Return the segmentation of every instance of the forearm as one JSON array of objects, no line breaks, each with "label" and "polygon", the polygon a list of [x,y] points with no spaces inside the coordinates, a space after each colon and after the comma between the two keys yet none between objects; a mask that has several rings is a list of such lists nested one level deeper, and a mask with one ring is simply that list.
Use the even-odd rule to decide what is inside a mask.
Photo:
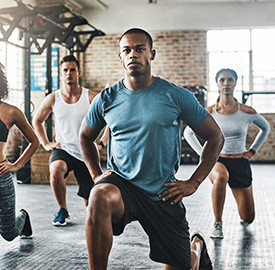
[{"label": "forearm", "polygon": [[37,149],[39,145],[39,143],[38,139],[35,138],[33,141],[29,142],[29,145],[27,147],[20,156],[13,164],[13,165],[19,169],[25,165],[25,164],[31,157],[35,152]]},{"label": "forearm", "polygon": [[265,119],[265,118],[260,115],[257,115],[257,117],[254,123],[260,130],[255,139],[253,143],[250,148],[252,150],[255,152],[257,152],[260,148],[266,139],[270,131],[270,127],[268,122]]},{"label": "forearm", "polygon": [[103,173],[100,163],[100,158],[98,150],[93,141],[83,135],[81,136],[80,137],[80,142],[82,155],[85,163],[93,179],[95,179],[95,178]]},{"label": "forearm", "polygon": [[102,136],[100,139],[100,140],[103,144],[105,147],[108,143],[109,135],[109,128],[107,125]]},{"label": "forearm", "polygon": [[34,122],[33,124],[35,131],[36,134],[38,138],[41,145],[44,146],[49,143],[48,137],[47,136],[46,131],[42,123],[38,122]]}]

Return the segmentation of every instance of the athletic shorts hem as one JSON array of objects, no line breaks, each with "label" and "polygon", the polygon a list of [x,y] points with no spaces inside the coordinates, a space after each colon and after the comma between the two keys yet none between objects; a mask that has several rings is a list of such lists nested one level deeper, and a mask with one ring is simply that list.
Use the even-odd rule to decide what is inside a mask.
[{"label": "athletic shorts hem", "polygon": [[67,166],[67,171],[64,176],[65,179],[68,175],[70,171],[74,171],[74,175],[79,187],[77,194],[79,196],[87,200],[88,200],[90,192],[91,189],[94,184],[93,180],[84,162],[74,157],[68,153],[64,150],[59,148],[55,148],[52,152],[49,159],[49,165],[53,162],[59,160],[61,160],[65,162]]},{"label": "athletic shorts hem", "polygon": [[252,174],[249,160],[244,158],[229,158],[219,157],[217,161],[225,166],[229,174],[229,178],[228,183],[231,189],[232,188],[245,188],[249,187],[252,183]]}]

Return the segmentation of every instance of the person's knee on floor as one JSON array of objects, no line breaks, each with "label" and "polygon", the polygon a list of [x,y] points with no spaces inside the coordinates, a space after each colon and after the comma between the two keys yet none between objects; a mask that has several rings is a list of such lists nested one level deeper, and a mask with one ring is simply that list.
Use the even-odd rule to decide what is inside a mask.
[{"label": "person's knee on floor", "polygon": [[200,231],[196,231],[192,233],[191,238],[191,258],[192,270],[197,270],[201,269],[208,270],[212,270],[213,268],[212,263],[207,250],[206,243],[202,234]]},{"label": "person's knee on floor", "polygon": [[192,270],[197,270],[199,269],[199,265],[201,254],[201,253],[203,246],[203,241],[201,240],[196,236],[195,236],[192,241],[191,244],[191,254],[192,266]]},{"label": "person's knee on floor", "polygon": [[244,222],[248,224],[254,223],[253,222],[255,219],[255,212],[253,215],[249,216],[240,216],[241,220],[241,222]]}]

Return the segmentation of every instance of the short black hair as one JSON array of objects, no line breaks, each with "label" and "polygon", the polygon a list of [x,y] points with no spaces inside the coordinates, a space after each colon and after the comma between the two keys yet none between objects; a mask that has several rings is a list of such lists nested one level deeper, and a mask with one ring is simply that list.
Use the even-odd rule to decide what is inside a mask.
[{"label": "short black hair", "polygon": [[4,67],[0,62],[0,102],[8,97],[8,83],[6,75],[4,71]]},{"label": "short black hair", "polygon": [[150,34],[146,31],[142,29],[138,28],[132,28],[128,30],[123,33],[120,38],[119,41],[120,42],[123,37],[127,34],[133,34],[138,33],[146,35],[146,37],[147,37],[150,48],[151,50],[153,47],[153,40]]},{"label": "short black hair", "polygon": [[64,62],[75,62],[77,65],[78,69],[80,69],[80,66],[79,61],[74,57],[76,56],[70,55],[66,55],[68,56],[64,56],[61,60],[60,64],[62,65]]},{"label": "short black hair", "polygon": [[236,82],[238,78],[238,76],[235,70],[227,68],[223,68],[221,69],[217,72],[217,73],[215,77],[216,82],[218,81],[218,77],[219,77],[221,73],[225,72],[229,72],[230,73],[234,76]]}]

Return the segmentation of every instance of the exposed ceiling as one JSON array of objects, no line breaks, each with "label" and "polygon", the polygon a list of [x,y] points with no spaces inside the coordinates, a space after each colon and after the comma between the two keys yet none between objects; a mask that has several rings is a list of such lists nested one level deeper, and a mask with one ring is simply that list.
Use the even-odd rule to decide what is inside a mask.
[{"label": "exposed ceiling", "polygon": [[[213,3],[220,4],[218,3],[247,2],[275,2],[275,0],[129,0],[73,0],[66,0],[75,4],[84,10],[85,9],[93,9],[113,7],[138,5],[142,6],[153,5],[181,4],[194,3],[192,4],[199,3]],[[0,8],[7,7],[16,6],[16,2],[20,0],[4,0],[0,0]],[[21,0],[25,4],[35,5],[36,0]]]},{"label": "exposed ceiling", "polygon": [[[82,11],[81,15],[89,21],[89,23],[106,33],[120,33],[131,27],[140,27],[152,31],[171,31],[221,29],[267,27],[275,27],[275,0],[179,0],[63,0],[70,2],[78,7]],[[16,2],[21,0],[0,0],[0,8],[13,6],[17,6]],[[36,5],[37,0],[22,0],[24,4]]]},{"label": "exposed ceiling", "polygon": [[85,9],[89,8],[93,9],[94,8],[104,8],[118,6],[125,6],[138,5],[142,6],[158,4],[157,5],[177,4],[196,3],[216,3],[216,4],[228,2],[275,2],[275,0],[129,0],[76,0],[69,0],[69,1],[78,3],[79,4]]}]

